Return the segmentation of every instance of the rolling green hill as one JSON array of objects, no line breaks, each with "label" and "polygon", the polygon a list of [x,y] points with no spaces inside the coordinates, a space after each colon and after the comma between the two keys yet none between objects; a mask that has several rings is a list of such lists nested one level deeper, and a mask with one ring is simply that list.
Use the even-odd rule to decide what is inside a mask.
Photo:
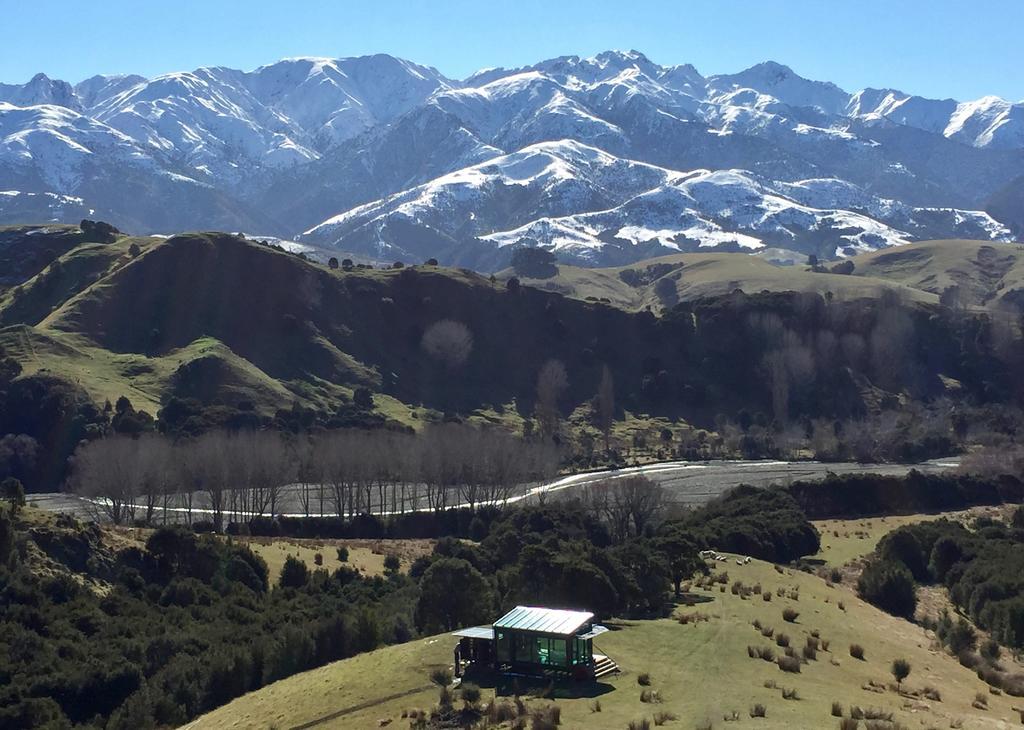
[{"label": "rolling green hill", "polygon": [[[733,408],[756,408],[767,400],[748,369],[737,369],[732,381],[723,370],[703,369],[709,358],[735,359],[741,340],[722,340],[718,332],[746,319],[741,310],[776,311],[796,329],[815,325],[788,291],[832,291],[844,306],[856,307],[887,286],[903,290],[902,300],[923,318],[936,295],[865,277],[813,273],[794,268],[780,268],[748,256],[687,254],[618,270],[583,270],[566,267],[549,284],[578,277],[572,298],[525,287],[515,293],[472,272],[427,266],[390,270],[331,270],[282,251],[224,234],[185,234],[166,239],[122,239],[113,245],[84,245],[67,253],[0,303],[0,344],[21,361],[26,374],[46,371],[77,383],[99,403],[118,394],[137,393],[144,403],[154,407],[172,395],[229,402],[245,399],[270,412],[292,400],[324,408],[362,387],[405,404],[465,412],[516,402],[530,406],[535,395],[537,374],[548,359],[562,360],[571,375],[562,402],[577,405],[593,396],[604,363],[613,369],[621,403],[700,418]],[[456,363],[440,350],[429,353],[422,343],[429,328],[448,319],[464,324],[472,344]],[[658,295],[660,280],[672,281],[691,317],[656,320],[636,309]],[[715,389],[714,403],[698,393],[672,402],[663,397],[668,387],[683,395],[686,386]],[[578,300],[580,294],[593,290],[616,296],[616,306]],[[683,376],[683,383],[644,384],[646,375]],[[932,368],[943,356],[931,345],[927,357]],[[736,300],[730,293],[737,288],[755,293]],[[835,393],[862,387],[832,383]],[[759,349],[775,347],[766,340],[750,344]],[[684,352],[679,349],[680,338],[691,341]]]},{"label": "rolling green hill", "polygon": [[[615,269],[560,267],[557,276],[516,288],[467,270],[428,266],[334,269],[235,235],[191,232],[164,239],[118,236],[110,243],[82,241],[0,296],[0,357],[14,358],[21,370],[11,389],[12,413],[34,411],[46,416],[37,424],[3,423],[7,429],[49,442],[81,438],[85,425],[58,425],[71,406],[42,407],[46,393],[58,382],[98,407],[124,396],[153,416],[174,399],[270,418],[296,404],[340,425],[381,424],[384,418],[412,428],[447,415],[485,417],[517,429],[535,410],[539,372],[554,359],[566,368],[556,405],[564,417],[577,411],[585,421],[606,365],[614,381],[616,421],[630,413],[709,428],[744,411],[764,423],[811,418],[858,418],[888,402],[924,401],[940,396],[1004,403],[1015,397],[1018,348],[993,349],[962,318],[937,303],[945,280],[971,282],[972,293],[1003,285],[1002,300],[1012,292],[1018,248],[936,241],[856,260],[854,275],[818,273],[738,254],[682,254]],[[63,230],[25,235],[26,245],[50,248],[49,235],[71,235]],[[987,268],[977,262],[1002,257]],[[230,414],[205,423],[226,423]]]},{"label": "rolling green hill", "polygon": [[[705,602],[676,608],[675,616],[700,614],[705,618],[685,625],[670,619],[615,622],[612,630],[595,642],[597,650],[613,657],[624,671],[593,689],[569,686],[556,690],[553,703],[561,709],[561,728],[619,729],[660,712],[675,715],[666,728],[730,727],[723,719],[737,714],[735,725],[763,728],[838,728],[831,704],[838,703],[847,718],[853,706],[890,713],[899,726],[885,723],[878,727],[954,727],[977,730],[1017,724],[1016,698],[989,694],[987,686],[953,657],[935,648],[926,629],[882,612],[860,600],[849,585],[832,585],[816,576],[790,570],[777,573],[770,564],[756,560],[741,567],[728,562],[728,580],[775,594],[770,602],[727,589],[694,591]],[[382,649],[299,674],[243,696],[187,725],[188,730],[289,727],[343,728],[405,727],[409,710],[431,711],[439,695],[428,679],[431,670],[450,665],[454,638],[442,635]],[[829,645],[796,674],[784,673],[775,664],[747,656],[747,646],[771,646],[780,656],[783,651],[751,625],[754,621],[788,635],[794,647],[802,648],[813,630]],[[913,671],[899,693],[888,670],[896,657],[909,659]],[[640,675],[647,673],[660,702],[641,702]],[[552,705],[552,700],[525,697],[528,710]],[[851,658],[848,647],[856,642],[865,648],[864,661]],[[787,607],[800,612],[796,623],[786,623],[780,614]],[[765,705],[766,717],[752,719],[749,712],[755,704]],[[483,704],[494,698],[494,689],[484,684]],[[782,689],[796,690],[796,699],[782,699]],[[978,693],[987,700],[984,707],[972,706]],[[921,693],[927,686],[939,692],[930,699]]]},{"label": "rolling green hill", "polygon": [[922,242],[896,248],[881,250],[853,258],[856,276],[880,279],[939,296],[951,286],[959,287],[959,302],[965,306],[999,307],[1006,305],[1018,311],[1024,303],[1024,249],[1023,245],[960,240],[943,240]]},{"label": "rolling green hill", "polygon": [[[584,268],[559,264],[557,275],[544,279],[519,277],[526,285],[580,299],[606,301],[614,306],[636,311],[649,306],[658,309],[674,306],[677,302],[726,295],[739,288],[749,294],[765,291],[778,292],[784,291],[815,292],[823,295],[827,292],[842,300],[876,297],[883,291],[898,291],[908,301],[930,303],[938,301],[935,293],[909,286],[904,282],[879,276],[853,276],[811,272],[804,266],[778,266],[755,256],[731,253],[695,253],[663,256],[616,268]],[[511,269],[501,272],[502,279],[514,276]]]}]

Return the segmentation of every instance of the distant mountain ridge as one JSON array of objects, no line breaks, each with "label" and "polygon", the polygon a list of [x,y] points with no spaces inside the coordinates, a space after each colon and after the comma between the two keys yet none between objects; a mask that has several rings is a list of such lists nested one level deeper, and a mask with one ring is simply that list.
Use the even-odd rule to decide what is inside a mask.
[{"label": "distant mountain ridge", "polygon": [[988,97],[975,101],[931,100],[888,89],[848,92],[831,83],[808,80],[780,63],[766,62],[734,74],[704,76],[691,65],[661,66],[637,51],[607,51],[591,58],[559,57],[518,69],[485,69],[463,80],[449,79],[434,69],[385,55],[338,59],[293,57],[246,72],[217,66],[159,76],[97,76],[73,85],[38,74],[25,84],[0,84],[0,223],[100,217],[139,233],[212,228],[295,238],[380,258],[433,257],[488,269],[503,265],[513,244],[552,247],[562,257],[590,265],[621,263],[657,254],[694,250],[754,250],[768,246],[833,258],[931,237],[1009,240],[1020,233],[1020,218],[1002,202],[1024,167],[1024,104]]}]

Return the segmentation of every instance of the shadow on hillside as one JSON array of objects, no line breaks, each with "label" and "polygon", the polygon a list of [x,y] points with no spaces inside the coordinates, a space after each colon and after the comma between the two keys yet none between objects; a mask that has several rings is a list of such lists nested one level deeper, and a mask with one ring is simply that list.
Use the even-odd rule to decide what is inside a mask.
[{"label": "shadow on hillside", "polygon": [[521,676],[509,676],[488,668],[469,668],[462,681],[475,683],[482,688],[493,689],[498,697],[510,697],[527,695],[552,699],[571,699],[594,698],[607,694],[616,688],[612,685],[598,681],[580,681],[568,679],[557,679]]},{"label": "shadow on hillside", "polygon": [[687,593],[683,592],[676,600],[679,606],[690,607],[700,604],[712,602],[715,600],[714,596],[692,593]]}]

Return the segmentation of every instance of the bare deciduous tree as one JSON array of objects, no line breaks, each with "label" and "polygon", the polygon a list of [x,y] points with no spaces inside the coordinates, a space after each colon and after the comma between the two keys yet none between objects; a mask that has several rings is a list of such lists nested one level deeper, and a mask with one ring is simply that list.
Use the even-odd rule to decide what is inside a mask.
[{"label": "bare deciduous tree", "polygon": [[108,517],[116,525],[135,519],[135,501],[144,477],[144,461],[140,457],[139,441],[126,436],[114,436],[91,442],[79,448],[74,457],[74,487],[78,494],[91,500],[98,512]]},{"label": "bare deciduous tree", "polygon": [[537,419],[541,432],[548,437],[557,433],[560,419],[559,401],[563,393],[568,386],[568,377],[564,364],[556,359],[549,359],[540,369],[537,381]]},{"label": "bare deciduous tree", "polygon": [[446,369],[455,370],[462,366],[468,358],[472,350],[473,344],[473,337],[468,327],[463,323],[450,319],[446,319],[433,323],[424,333],[421,340],[421,346],[426,354],[443,365]]},{"label": "bare deciduous tree", "polygon": [[595,514],[607,524],[614,538],[621,541],[633,536],[643,536],[649,528],[653,528],[666,507],[666,495],[663,487],[645,476],[633,476],[619,479],[609,479],[587,487],[583,492],[582,500]]},{"label": "bare deciduous tree", "polygon": [[596,424],[603,436],[605,453],[610,450],[610,434],[614,419],[615,404],[614,399],[614,381],[610,370],[606,364],[602,369],[602,374],[597,393],[594,400],[594,413]]}]

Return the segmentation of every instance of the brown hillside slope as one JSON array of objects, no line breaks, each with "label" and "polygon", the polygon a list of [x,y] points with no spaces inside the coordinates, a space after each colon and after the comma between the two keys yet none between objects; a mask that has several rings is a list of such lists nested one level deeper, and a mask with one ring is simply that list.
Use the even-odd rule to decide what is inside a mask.
[{"label": "brown hillside slope", "polygon": [[[612,305],[637,311],[648,306],[659,309],[675,303],[728,294],[737,289],[750,293],[790,291],[828,293],[841,300],[877,297],[881,291],[897,290],[906,301],[935,302],[938,298],[932,293],[905,286],[903,282],[875,278],[815,273],[802,266],[778,266],[754,256],[734,253],[691,253],[657,257],[621,267],[591,269],[559,264],[557,275],[546,279],[521,278],[523,284],[580,299],[607,299]],[[501,273],[502,278],[514,276],[512,269]]]},{"label": "brown hillside slope", "polygon": [[940,240],[922,242],[862,255],[854,258],[855,275],[890,281],[940,296],[949,286],[959,286],[963,305],[995,307],[1006,303],[1018,309],[1024,302],[1024,249],[1023,245],[961,240]]}]

